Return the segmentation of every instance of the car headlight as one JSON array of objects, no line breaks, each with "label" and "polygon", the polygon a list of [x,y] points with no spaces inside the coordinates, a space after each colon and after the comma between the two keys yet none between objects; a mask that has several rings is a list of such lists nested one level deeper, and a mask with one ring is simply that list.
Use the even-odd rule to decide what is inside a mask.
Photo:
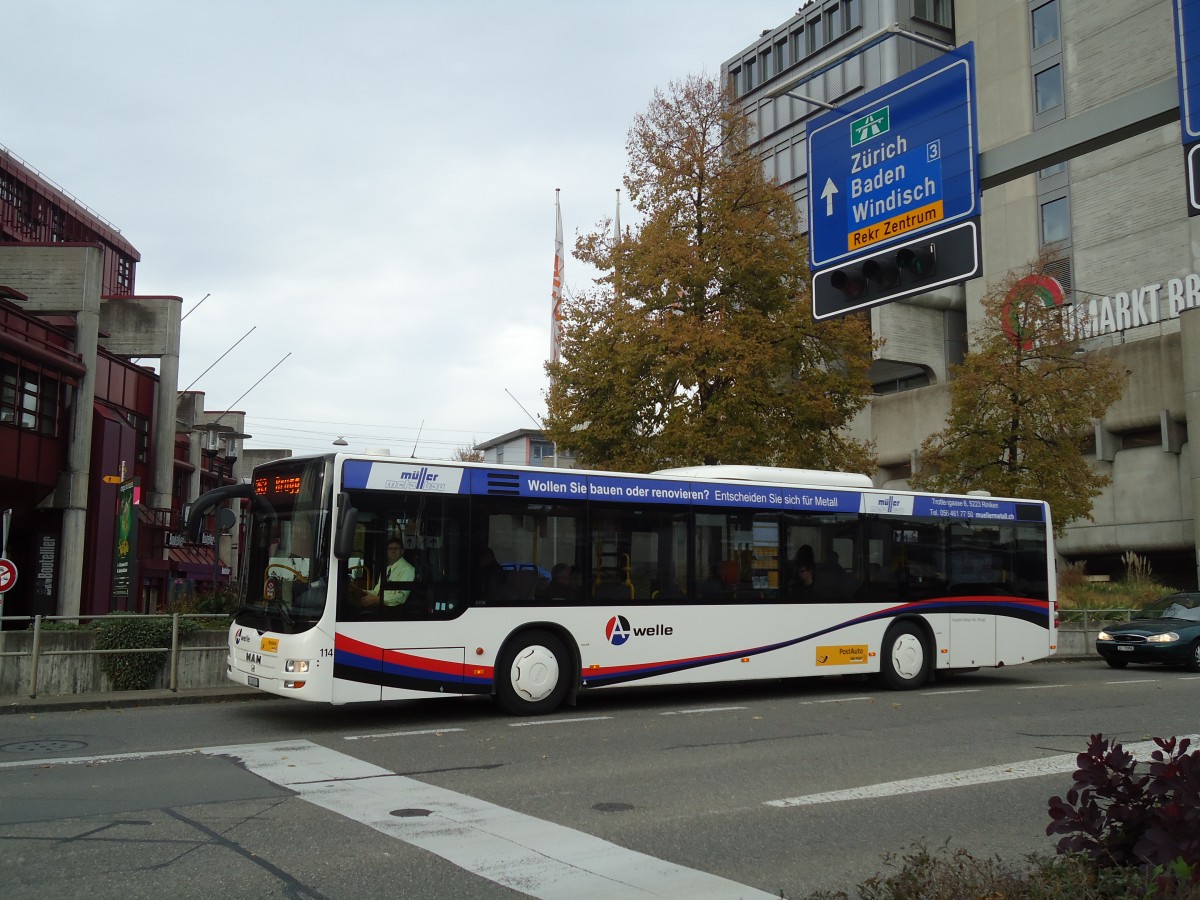
[{"label": "car headlight", "polygon": [[1106,631],[1101,630],[1097,635],[1097,641],[1112,641],[1113,639],[1112,635]]},{"label": "car headlight", "polygon": [[1173,632],[1160,633],[1162,634],[1151,635],[1146,638],[1147,643],[1166,643],[1177,642],[1180,638],[1178,634]]},{"label": "car headlight", "polygon": [[309,660],[289,660],[285,660],[284,671],[290,673],[307,673],[309,670]]}]

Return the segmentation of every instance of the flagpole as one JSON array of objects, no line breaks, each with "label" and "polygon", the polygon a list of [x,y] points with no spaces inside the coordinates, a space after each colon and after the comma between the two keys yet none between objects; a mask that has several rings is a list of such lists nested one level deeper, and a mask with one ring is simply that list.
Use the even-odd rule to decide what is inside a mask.
[{"label": "flagpole", "polygon": [[556,227],[555,250],[552,286],[551,347],[551,357],[553,362],[559,362],[560,356],[560,342],[561,310],[563,291],[563,281],[564,253],[560,201],[560,189],[556,188],[555,208],[556,212]]},{"label": "flagpole", "polygon": [[617,300],[621,299],[617,257],[619,244],[622,236],[621,232],[620,217],[620,188],[616,189],[616,204],[614,218],[613,240],[612,247],[614,286],[614,292]]}]

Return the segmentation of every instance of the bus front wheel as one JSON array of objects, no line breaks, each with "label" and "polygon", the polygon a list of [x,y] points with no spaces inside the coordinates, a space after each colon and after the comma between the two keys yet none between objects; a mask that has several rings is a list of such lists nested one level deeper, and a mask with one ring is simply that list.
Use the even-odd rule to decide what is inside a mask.
[{"label": "bus front wheel", "polygon": [[505,650],[496,667],[496,688],[498,701],[506,711],[519,715],[535,715],[550,712],[562,703],[568,689],[570,664],[570,656],[561,640],[548,631],[534,630],[518,635]]},{"label": "bus front wheel", "polygon": [[928,680],[931,661],[926,640],[918,627],[910,623],[901,622],[892,626],[885,635],[883,646],[884,657],[882,661],[881,674],[886,685],[893,690],[909,690],[921,687]]}]

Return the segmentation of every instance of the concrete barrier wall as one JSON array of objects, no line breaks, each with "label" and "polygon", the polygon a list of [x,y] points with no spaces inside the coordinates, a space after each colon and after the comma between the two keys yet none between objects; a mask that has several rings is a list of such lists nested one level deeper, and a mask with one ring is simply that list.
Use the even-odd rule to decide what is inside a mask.
[{"label": "concrete barrier wall", "polygon": [[[66,651],[90,651],[95,649],[95,632],[83,630],[79,631],[41,631],[37,679],[38,696],[53,696],[92,692],[109,692],[114,689],[101,667],[103,655],[90,653],[54,655]],[[181,639],[176,685],[178,689],[217,687],[226,685],[227,630],[200,631]],[[30,692],[33,631],[0,631],[0,653],[17,655],[0,656],[0,696],[28,696]],[[166,661],[151,688],[170,688],[170,666],[169,651],[164,651]]]}]

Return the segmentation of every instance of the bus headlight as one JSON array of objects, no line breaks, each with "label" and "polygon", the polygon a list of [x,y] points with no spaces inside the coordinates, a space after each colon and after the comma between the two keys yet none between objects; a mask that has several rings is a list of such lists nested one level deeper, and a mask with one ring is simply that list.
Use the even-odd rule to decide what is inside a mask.
[{"label": "bus headlight", "polygon": [[309,660],[290,660],[285,660],[284,671],[288,673],[307,673],[309,670]]},{"label": "bus headlight", "polygon": [[1178,634],[1173,632],[1164,633],[1147,636],[1146,641],[1149,643],[1169,643],[1178,641],[1180,639]]}]

